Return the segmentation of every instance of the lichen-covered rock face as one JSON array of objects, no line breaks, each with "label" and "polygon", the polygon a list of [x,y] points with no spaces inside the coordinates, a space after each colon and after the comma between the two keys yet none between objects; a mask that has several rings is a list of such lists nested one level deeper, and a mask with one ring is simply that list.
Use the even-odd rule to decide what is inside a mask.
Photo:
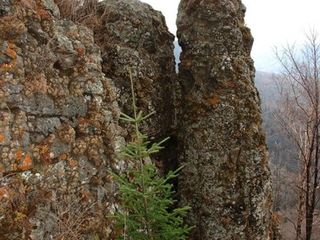
[{"label": "lichen-covered rock face", "polygon": [[[159,158],[175,160],[177,152],[184,167],[179,182],[179,190],[182,202],[192,206],[189,223],[196,226],[190,239],[241,239],[264,240],[270,239],[271,199],[270,181],[264,136],[261,132],[261,121],[258,95],[253,83],[254,70],[250,52],[253,40],[243,21],[245,8],[239,0],[183,0],[180,5],[178,20],[178,37],[183,50],[179,77],[180,87],[176,84],[173,50],[173,35],[168,32],[163,16],[148,5],[135,0],[122,0],[88,1],[89,12],[96,12],[85,20],[95,32],[69,21],[60,19],[60,14],[67,14],[69,9],[60,12],[53,0],[0,0],[0,239],[114,239],[117,234],[108,215],[114,211],[116,199],[115,187],[108,171],[123,171],[128,163],[117,158],[116,151],[126,136],[130,137],[130,129],[125,133],[118,123],[120,110],[128,114],[132,111],[129,73],[131,69],[139,107],[145,113],[156,112],[143,128],[145,132],[155,138],[174,135],[166,150]],[[176,148],[175,132],[178,111],[179,152]]]},{"label": "lichen-covered rock face", "polygon": [[191,239],[208,240],[218,239],[231,240],[239,239],[266,240],[271,238],[271,211],[272,205],[270,175],[268,166],[267,153],[264,135],[261,130],[260,101],[257,91],[253,84],[254,74],[253,60],[249,57],[253,40],[249,29],[244,24],[245,9],[240,0],[182,0],[179,7],[177,23],[178,31],[178,37],[182,50],[179,79],[182,87],[182,113],[180,123],[180,162],[184,166],[179,181],[179,190],[182,202],[188,204],[193,208],[188,221],[195,226]]},{"label": "lichen-covered rock face", "polygon": [[[59,10],[52,0],[27,0],[23,1],[7,0],[0,3],[0,150],[0,233],[1,239],[39,239],[82,239],[79,231],[89,232],[105,223],[105,216],[112,207],[113,192],[108,170],[122,167],[119,161],[115,162],[115,152],[118,143],[121,139],[117,122],[120,111],[116,101],[116,92],[111,82],[102,72],[100,50],[94,43],[92,31],[68,21],[59,20]],[[109,236],[104,232],[104,239]],[[99,229],[104,229],[107,224]]]},{"label": "lichen-covered rock face", "polygon": [[137,105],[145,114],[155,112],[146,125],[145,131],[151,136],[158,137],[163,137],[168,135],[168,131],[172,125],[174,120],[174,91],[175,85],[174,81],[175,71],[175,66],[173,52],[173,44],[174,36],[168,30],[163,15],[159,12],[154,10],[148,5],[137,0],[106,0],[101,3],[99,10],[101,17],[101,27],[95,30],[95,38],[101,49],[103,58],[103,70],[106,75],[111,77],[119,91],[119,96],[118,101],[121,108],[124,112],[128,113],[132,112],[130,80],[129,77],[129,68],[132,72],[135,91],[138,100]]}]

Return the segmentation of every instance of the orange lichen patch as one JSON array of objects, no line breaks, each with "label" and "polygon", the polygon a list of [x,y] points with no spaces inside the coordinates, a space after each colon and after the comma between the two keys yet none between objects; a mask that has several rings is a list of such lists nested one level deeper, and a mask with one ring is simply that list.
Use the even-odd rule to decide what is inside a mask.
[{"label": "orange lichen patch", "polygon": [[49,12],[42,8],[42,6],[37,6],[36,12],[38,16],[40,19],[40,20],[44,21],[42,20],[51,20],[52,18]]},{"label": "orange lichen patch", "polygon": [[0,187],[0,200],[2,200],[4,198],[9,198],[9,193],[6,187]]},{"label": "orange lichen patch", "polygon": [[16,159],[19,161],[21,161],[23,156],[23,151],[20,149],[17,150],[15,156],[16,154]]},{"label": "orange lichen patch", "polygon": [[5,135],[1,134],[0,135],[0,143],[4,142],[6,138]]},{"label": "orange lichen patch", "polygon": [[32,159],[29,153],[27,153],[25,157],[19,166],[19,169],[23,171],[29,170],[32,166]]},{"label": "orange lichen patch", "polygon": [[17,54],[15,50],[15,46],[14,44],[9,42],[7,47],[4,52],[1,53],[3,54],[10,58],[11,60],[7,62],[1,64],[0,67],[1,68],[5,71],[8,71],[15,67],[17,62]]},{"label": "orange lichen patch", "polygon": [[85,52],[85,49],[83,48],[77,48],[75,49],[80,57],[84,56]]},{"label": "orange lichen patch", "polygon": [[44,145],[39,147],[40,151],[39,152],[42,160],[45,164],[49,164],[51,163],[50,150],[48,146],[49,145]]},{"label": "orange lichen patch", "polygon": [[12,64],[4,63],[0,65],[0,66],[3,70],[7,71],[13,68],[13,65]]},{"label": "orange lichen patch", "polygon": [[212,105],[216,105],[220,103],[221,101],[219,96],[217,95],[213,95],[213,96],[209,98],[206,100],[208,104]]},{"label": "orange lichen patch", "polygon": [[68,157],[67,154],[61,154],[58,159],[62,161],[66,161]]},{"label": "orange lichen patch", "polygon": [[6,55],[13,59],[16,59],[17,58],[17,54],[15,50],[15,46],[14,44],[9,42],[8,46],[5,53],[6,53]]}]

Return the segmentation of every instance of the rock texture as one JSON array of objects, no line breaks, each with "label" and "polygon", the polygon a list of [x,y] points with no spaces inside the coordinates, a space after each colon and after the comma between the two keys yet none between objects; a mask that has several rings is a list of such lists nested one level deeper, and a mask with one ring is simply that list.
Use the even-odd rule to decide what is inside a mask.
[{"label": "rock texture", "polygon": [[118,105],[127,113],[132,111],[131,102],[132,101],[129,74],[130,69],[132,72],[135,91],[138,101],[137,105],[145,114],[155,112],[155,113],[148,123],[145,129],[149,136],[158,137],[165,137],[169,134],[169,130],[174,123],[175,73],[175,65],[173,51],[173,44],[174,36],[169,32],[162,14],[154,10],[148,5],[137,0],[107,0],[100,4],[99,12],[101,19],[101,27],[95,30],[95,39],[101,48],[103,59],[103,70],[106,75],[111,77],[119,91]]},{"label": "rock texture", "polygon": [[[117,150],[130,136],[130,128],[126,132],[118,121],[120,111],[132,112],[129,74],[131,70],[139,107],[144,113],[157,112],[143,127],[146,133],[155,139],[172,136],[166,150],[158,159],[167,159],[164,168],[169,168],[176,164],[178,158],[184,167],[178,184],[182,202],[189,204],[192,208],[188,222],[196,226],[189,239],[240,239],[265,240],[270,239],[271,217],[271,198],[270,181],[264,136],[261,131],[261,121],[258,94],[253,84],[254,70],[250,52],[253,40],[243,21],[245,9],[239,0],[182,0],[179,10],[178,23],[178,37],[183,50],[180,67],[179,83],[176,79],[173,51],[173,35],[168,32],[163,16],[148,5],[135,0],[89,0],[79,7],[78,1],[50,0],[0,0],[0,239],[69,239],[115,239],[119,232],[112,224],[112,219],[106,217],[116,209],[117,196],[110,172],[124,171],[128,163],[117,156]],[[72,14],[73,4],[78,4]],[[177,130],[180,137],[175,139]],[[77,24],[65,18],[73,19]]]},{"label": "rock texture", "polygon": [[[131,137],[119,126],[118,119],[121,110],[131,113],[131,101],[129,68],[132,72],[139,106],[145,113],[157,112],[144,127],[148,134],[154,137],[167,136],[174,121],[174,74],[173,35],[168,32],[163,16],[148,5],[135,0],[121,1],[109,0],[99,4],[95,0],[88,2],[96,12],[95,16],[86,16],[86,24],[93,28],[95,33],[83,26],[61,18],[59,9],[52,0],[6,0],[0,2],[0,131],[0,239],[98,239],[115,239],[115,233],[108,215],[115,209],[116,193],[109,172],[125,170],[127,163],[118,159],[116,152],[120,144],[124,144],[124,137]],[[83,14],[92,13],[91,9],[80,8],[76,9]],[[63,8],[62,14],[68,14],[69,8]],[[102,56],[99,48],[94,42],[98,43],[102,51]],[[56,0],[61,4],[65,2]]]},{"label": "rock texture", "polygon": [[182,0],[180,4],[177,22],[178,30],[178,37],[182,50],[179,79],[182,87],[182,113],[180,123],[180,163],[185,166],[179,180],[179,188],[182,202],[190,204],[193,208],[188,221],[196,226],[190,238],[196,240],[231,239],[264,240],[271,239],[271,211],[272,205],[270,176],[264,135],[261,129],[261,116],[259,96],[253,82],[255,72],[250,54],[253,39],[249,30],[244,23],[245,6],[238,0]]},{"label": "rock texture", "polygon": [[8,0],[0,2],[0,96],[1,102],[0,121],[0,233],[1,239],[38,239],[83,239],[84,233],[99,232],[99,226],[105,224],[105,215],[112,209],[113,195],[113,186],[107,170],[121,168],[122,163],[116,160],[115,155],[116,147],[121,140],[117,120],[120,112],[116,100],[116,91],[111,80],[102,73],[100,49],[94,44],[92,31],[69,21],[59,20],[59,10],[52,0],[29,0],[23,1]]}]

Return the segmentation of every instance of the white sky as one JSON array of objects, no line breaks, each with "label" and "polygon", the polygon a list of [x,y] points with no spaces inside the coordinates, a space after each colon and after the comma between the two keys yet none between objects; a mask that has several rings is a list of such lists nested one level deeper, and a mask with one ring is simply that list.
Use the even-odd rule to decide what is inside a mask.
[{"label": "white sky", "polygon": [[[316,30],[320,35],[320,0],[243,0],[243,3],[247,6],[246,23],[251,29],[255,40],[252,52],[252,55],[255,61],[256,69],[263,71],[272,71],[276,69],[276,62],[273,50],[275,46],[280,47],[288,43],[298,43],[303,41],[305,33],[312,29]],[[175,23],[178,5],[181,0],[141,0],[150,4],[154,9],[159,10],[165,15],[167,24],[171,32],[175,34],[176,30],[176,26]]]}]

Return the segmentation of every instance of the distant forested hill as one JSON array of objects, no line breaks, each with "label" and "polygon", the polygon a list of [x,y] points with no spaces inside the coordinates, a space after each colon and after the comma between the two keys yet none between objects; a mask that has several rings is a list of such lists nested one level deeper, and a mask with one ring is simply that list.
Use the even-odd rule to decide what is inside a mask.
[{"label": "distant forested hill", "polygon": [[275,75],[271,73],[256,71],[255,84],[260,93],[260,97],[262,102],[262,107],[263,127],[266,133],[267,140],[267,144],[269,149],[270,159],[273,164],[282,166],[286,168],[290,171],[295,171],[297,166],[296,152],[296,148],[293,142],[289,139],[287,135],[280,127],[275,117],[276,112],[279,101],[280,96],[278,87],[275,80]]}]

